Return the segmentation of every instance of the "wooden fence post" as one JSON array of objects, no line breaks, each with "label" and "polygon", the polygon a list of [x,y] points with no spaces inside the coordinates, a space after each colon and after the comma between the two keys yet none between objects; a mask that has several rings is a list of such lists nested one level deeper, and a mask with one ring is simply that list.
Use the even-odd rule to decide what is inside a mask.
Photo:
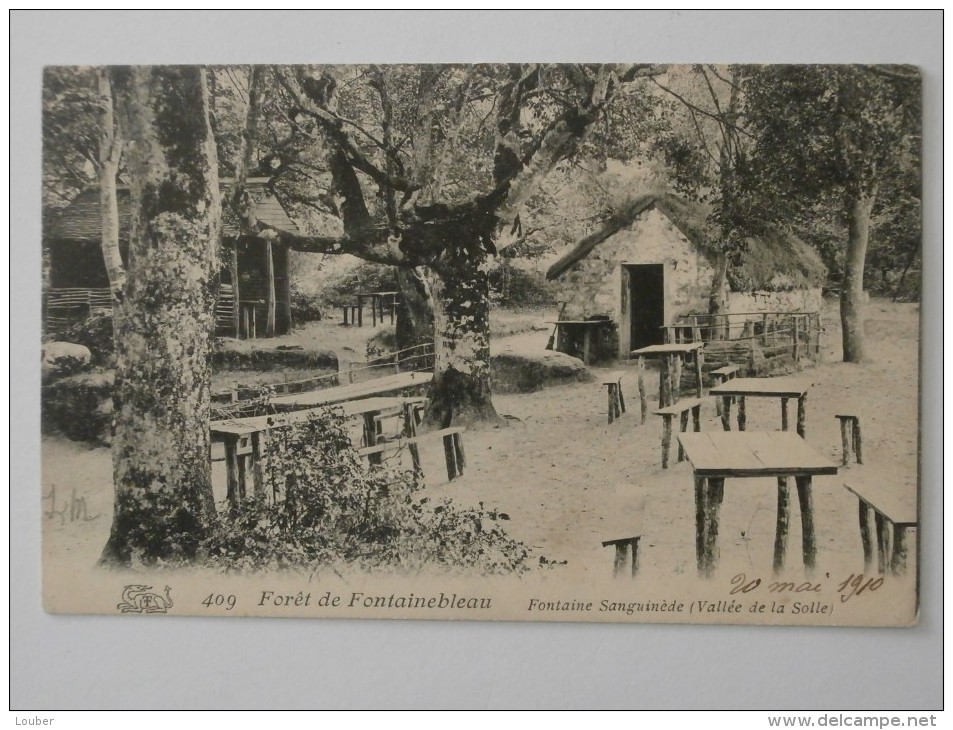
[{"label": "wooden fence post", "polygon": [[640,355],[638,359],[637,374],[638,372],[638,386],[640,401],[640,412],[641,418],[640,423],[644,425],[647,413],[647,404],[645,382],[644,383],[645,373],[644,357]]},{"label": "wooden fence post", "polygon": [[743,327],[743,337],[747,339],[749,353],[750,369],[753,375],[756,373],[756,346],[754,332],[754,322],[747,319]]},{"label": "wooden fence post", "polygon": [[800,314],[792,314],[793,334],[793,341],[792,356],[795,364],[798,362],[800,353],[799,341],[800,337],[799,327],[800,325]]}]

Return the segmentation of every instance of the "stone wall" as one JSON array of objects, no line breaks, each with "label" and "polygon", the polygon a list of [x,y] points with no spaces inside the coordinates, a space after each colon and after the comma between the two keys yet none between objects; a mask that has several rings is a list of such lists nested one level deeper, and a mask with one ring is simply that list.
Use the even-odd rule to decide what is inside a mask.
[{"label": "stone wall", "polygon": [[822,308],[822,290],[818,288],[800,290],[780,291],[734,292],[729,293],[729,312],[734,313],[763,312],[820,312]]},{"label": "stone wall", "polygon": [[665,268],[666,302],[666,316],[668,324],[681,314],[707,311],[709,297],[714,270],[708,258],[683,235],[666,216],[654,209],[644,213],[629,227],[620,231],[599,245],[585,258],[574,265],[559,278],[559,302],[568,302],[562,319],[583,319],[597,315],[605,315],[618,325],[622,319],[621,298],[622,266],[626,264],[663,264]]}]

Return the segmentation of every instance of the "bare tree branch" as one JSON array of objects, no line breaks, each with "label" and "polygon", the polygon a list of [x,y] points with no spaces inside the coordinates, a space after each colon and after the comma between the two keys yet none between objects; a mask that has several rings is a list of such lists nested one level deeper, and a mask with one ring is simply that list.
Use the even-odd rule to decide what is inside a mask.
[{"label": "bare tree branch", "polygon": [[[373,65],[370,70],[370,85],[378,92],[382,113],[382,144],[385,150],[391,150],[392,143],[393,106],[387,91],[384,75],[379,66]],[[385,213],[390,224],[394,230],[398,230],[396,194],[394,188],[388,185],[380,185],[380,192],[384,202]],[[384,174],[389,178],[394,177],[395,165],[394,161],[389,154],[385,159],[385,166]]]},{"label": "bare tree branch", "polygon": [[734,81],[721,75],[714,64],[707,64],[709,71],[717,78],[731,87],[736,91],[740,93],[744,93],[744,90]]},{"label": "bare tree branch", "polygon": [[[675,98],[690,109],[702,115],[713,119],[716,121],[722,121],[719,116],[693,104],[684,97],[673,90],[663,85],[654,78],[651,78],[652,82],[661,89]],[[753,135],[743,128],[735,124],[730,124],[731,128],[751,139],[756,139]]]},{"label": "bare tree branch", "polygon": [[399,247],[400,240],[395,238],[388,227],[371,226],[340,236],[318,236],[299,234],[282,230],[259,221],[257,236],[299,252],[337,254],[348,253],[372,262],[388,265],[411,265]]},{"label": "bare tree branch", "polygon": [[708,76],[704,66],[700,66],[699,70],[711,97],[717,113],[718,121],[718,128],[724,142],[726,153],[732,157],[732,144],[730,139],[728,126],[731,122],[727,119],[725,114],[722,109],[715,90]]}]

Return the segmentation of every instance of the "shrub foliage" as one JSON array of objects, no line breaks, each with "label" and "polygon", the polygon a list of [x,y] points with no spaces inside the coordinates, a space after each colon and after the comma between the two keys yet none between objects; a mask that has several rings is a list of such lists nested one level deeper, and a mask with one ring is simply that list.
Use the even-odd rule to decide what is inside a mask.
[{"label": "shrub foliage", "polygon": [[529,569],[530,552],[523,543],[509,538],[500,525],[509,515],[483,507],[462,508],[447,500],[434,501],[423,495],[418,475],[411,471],[367,465],[353,449],[343,418],[329,409],[298,425],[273,431],[265,452],[265,481],[271,493],[248,500],[237,515],[222,509],[204,544],[205,561],[221,570],[304,569],[315,571],[345,565],[367,570],[384,569],[410,572],[433,566],[494,574],[520,573]]}]

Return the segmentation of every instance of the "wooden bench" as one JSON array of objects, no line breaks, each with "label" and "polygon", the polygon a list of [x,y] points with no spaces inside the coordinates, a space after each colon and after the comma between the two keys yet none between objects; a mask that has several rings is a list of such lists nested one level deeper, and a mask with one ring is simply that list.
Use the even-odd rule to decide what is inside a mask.
[{"label": "wooden bench", "polygon": [[[709,374],[715,385],[719,385],[727,380],[735,378],[741,369],[741,365],[729,364],[714,370]],[[716,415],[722,416],[722,404],[720,398],[716,398]]]},{"label": "wooden bench", "polygon": [[840,426],[842,441],[842,465],[846,466],[849,462],[849,457],[852,452],[858,464],[863,464],[861,427],[859,417],[855,415],[838,414],[834,416],[840,421]]},{"label": "wooden bench", "polygon": [[[882,574],[888,570],[897,575],[905,573],[908,550],[907,543],[907,531],[918,526],[916,507],[905,502],[887,490],[882,485],[860,475],[851,474],[851,480],[845,484],[845,488],[857,497],[859,507],[858,516],[866,570],[872,570],[874,559],[874,540],[877,548],[877,571]],[[871,529],[871,514],[875,523]]]},{"label": "wooden bench", "polygon": [[[654,414],[664,418],[662,440],[662,468],[667,469],[668,467],[672,436],[672,423],[675,416],[680,416],[680,431],[685,433],[688,429],[688,417],[691,412],[693,423],[693,430],[698,433],[701,429],[700,424],[700,410],[703,402],[702,398],[681,399],[673,405],[654,411]],[[682,461],[685,457],[683,448],[679,442],[677,462]]]},{"label": "wooden bench", "polygon": [[615,546],[615,552],[613,570],[614,577],[618,577],[624,574],[626,565],[631,555],[630,570],[630,577],[634,578],[637,574],[639,565],[638,552],[638,546],[641,535],[636,536],[605,541],[602,542],[602,547]]},{"label": "wooden bench", "polygon": [[626,409],[621,385],[622,373],[609,373],[603,379],[602,384],[607,388],[608,404],[608,423],[612,424],[615,418],[619,418]]},{"label": "wooden bench", "polygon": [[407,438],[399,438],[391,440],[369,447],[358,449],[357,453],[372,460],[377,456],[388,450],[399,450],[406,446],[411,454],[413,464],[415,471],[422,472],[417,445],[421,440],[431,437],[442,436],[448,476],[449,481],[462,475],[465,465],[465,456],[462,440],[463,427],[452,427]]}]

